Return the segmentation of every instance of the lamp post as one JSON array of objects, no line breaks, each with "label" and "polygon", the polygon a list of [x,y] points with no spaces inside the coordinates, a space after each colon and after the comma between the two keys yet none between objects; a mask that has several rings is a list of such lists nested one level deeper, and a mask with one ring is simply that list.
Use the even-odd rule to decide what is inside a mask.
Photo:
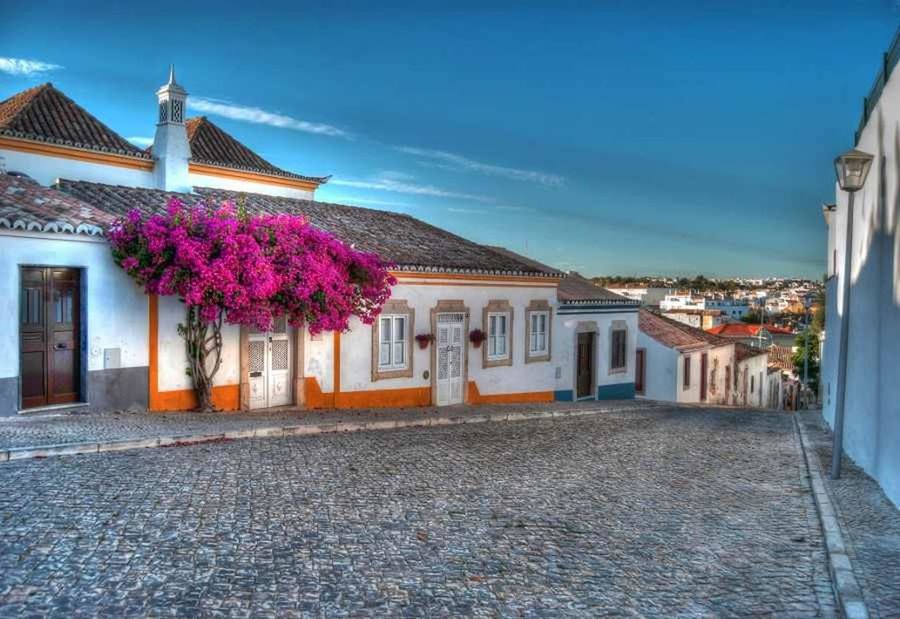
[{"label": "lamp post", "polygon": [[840,323],[839,344],[838,371],[831,470],[831,479],[840,479],[841,467],[846,387],[850,301],[853,231],[853,209],[854,195],[864,184],[874,156],[855,149],[851,149],[834,160],[837,181],[841,189],[848,193],[846,224],[846,239],[844,251],[844,265],[841,273],[842,293],[842,318]]}]

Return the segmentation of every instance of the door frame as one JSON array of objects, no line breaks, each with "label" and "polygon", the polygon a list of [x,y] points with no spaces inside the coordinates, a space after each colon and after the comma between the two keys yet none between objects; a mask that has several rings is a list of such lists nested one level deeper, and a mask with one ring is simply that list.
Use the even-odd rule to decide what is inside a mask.
[{"label": "door frame", "polygon": [[[635,351],[635,377],[636,395],[645,395],[646,391],[647,357],[647,352],[645,347],[637,347]],[[637,357],[641,356],[641,361],[640,366],[637,362]],[[638,374],[638,368],[640,368],[640,374]],[[641,389],[637,389],[638,385],[640,385]]]},{"label": "door frame", "polygon": [[708,398],[708,392],[709,388],[707,375],[709,362],[708,357],[708,352],[702,352],[700,360],[700,391],[699,398],[700,402],[706,402]]},{"label": "door frame", "polygon": [[[305,400],[304,366],[305,362],[304,347],[306,327],[302,325],[295,327],[288,325],[289,357],[292,395],[290,403],[282,406],[293,407],[302,407]],[[249,356],[249,327],[241,325],[239,333],[239,402],[241,411],[250,411]],[[258,411],[267,409],[258,408],[251,410]]]},{"label": "door frame", "polygon": [[[469,338],[470,311],[463,300],[438,300],[430,312],[431,333],[437,336],[437,314],[454,313],[463,313],[462,372],[462,404],[469,403]],[[430,345],[430,378],[431,404],[437,407],[437,343]]]},{"label": "door frame", "polygon": [[[16,264],[18,272],[16,296],[17,302],[15,324],[17,375],[17,388],[16,411],[21,414],[53,409],[63,409],[71,407],[81,407],[88,404],[87,393],[88,352],[87,348],[88,336],[88,323],[87,318],[88,304],[87,289],[88,269],[82,266],[24,263]],[[78,395],[76,401],[56,404],[46,404],[23,409],[23,389],[21,321],[23,269],[70,269],[78,272],[78,285],[79,305],[77,315],[77,340],[79,348],[78,362],[78,370],[75,374],[75,381],[78,386]],[[45,301],[45,312],[49,310],[49,304]],[[45,364],[49,361],[45,357]]]},{"label": "door frame", "polygon": [[[598,400],[597,394],[599,382],[600,355],[600,331],[599,326],[596,321],[579,321],[576,325],[571,341],[573,347],[570,359],[574,360],[571,367],[572,389],[572,395],[573,401],[577,401]],[[588,333],[593,335],[593,344],[594,348],[592,357],[593,369],[592,367],[591,396],[577,397],[578,365],[578,335]]]},{"label": "door frame", "polygon": [[[595,330],[589,331],[578,331],[575,335],[574,363],[575,379],[573,394],[575,401],[597,400],[597,387],[598,365],[597,360],[599,333]],[[587,336],[591,344],[590,359],[590,389],[588,395],[581,396],[578,394],[579,360],[579,341],[583,336]]]}]

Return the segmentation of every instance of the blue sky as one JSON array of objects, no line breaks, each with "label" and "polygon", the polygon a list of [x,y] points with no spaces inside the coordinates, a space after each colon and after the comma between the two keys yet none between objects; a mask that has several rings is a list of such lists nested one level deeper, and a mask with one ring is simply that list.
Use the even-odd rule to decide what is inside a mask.
[{"label": "blue sky", "polygon": [[4,1],[0,9],[0,98],[49,80],[125,137],[146,138],[154,134],[155,93],[172,61],[190,96],[191,115],[204,114],[275,164],[302,174],[335,176],[316,196],[320,199],[402,211],[482,243],[503,245],[554,265],[590,274],[787,275],[819,277],[826,267],[821,202],[833,200],[832,157],[850,147],[862,102],[900,19],[896,1],[830,2],[463,2],[436,4],[392,2],[375,10],[370,2],[302,3],[65,3]]}]

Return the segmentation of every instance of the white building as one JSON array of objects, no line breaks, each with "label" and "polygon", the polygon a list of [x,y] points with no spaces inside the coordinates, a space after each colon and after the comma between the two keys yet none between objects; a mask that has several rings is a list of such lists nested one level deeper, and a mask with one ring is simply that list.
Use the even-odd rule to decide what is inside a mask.
[{"label": "white building", "polygon": [[705,309],[720,310],[724,316],[731,320],[741,320],[749,313],[750,309],[749,303],[745,300],[726,298],[707,298],[705,301]]},{"label": "white building", "polygon": [[900,73],[896,68],[900,52],[900,32],[886,56],[873,90],[866,99],[866,105],[854,147],[874,157],[865,185],[854,194],[853,217],[853,242],[850,272],[844,271],[849,195],[836,186],[836,204],[824,210],[828,231],[827,248],[826,329],[821,380],[824,394],[823,415],[830,424],[834,423],[840,327],[846,313],[841,301],[844,287],[850,285],[845,412],[843,446],[846,453],[871,476],[876,479],[893,502],[900,505],[900,399],[896,391],[900,374],[900,211],[900,153],[898,143],[900,132]]},{"label": "white building", "polygon": [[[593,333],[590,397],[631,397],[634,391],[635,307],[630,301],[595,298],[559,301],[558,289],[563,273],[466,240],[403,214],[314,201],[314,192],[328,177],[301,176],[274,166],[207,119],[184,119],[187,94],[171,75],[157,93],[159,117],[154,145],[148,152],[137,149],[51,85],[39,86],[0,102],[0,152],[10,173],[0,177],[0,364],[0,416],[52,406],[85,406],[102,409],[136,406],[160,411],[189,409],[196,405],[178,326],[186,308],[174,297],[149,297],[115,265],[102,235],[103,226],[134,208],[156,213],[173,197],[185,202],[240,200],[249,211],[302,213],[313,225],[397,265],[393,273],[398,281],[379,319],[371,326],[353,321],[348,332],[312,335],[278,321],[267,334],[234,325],[223,328],[223,363],[214,380],[213,401],[226,410],[289,405],[338,408],[550,401],[574,397],[577,372],[585,373],[577,358],[580,333]],[[475,329],[488,336],[481,346],[469,341]],[[434,335],[434,343],[419,347],[415,335]]]},{"label": "white building", "polygon": [[675,294],[667,294],[661,302],[659,306],[662,311],[679,310],[702,310],[706,309],[706,301],[705,297],[688,293],[677,293]]},{"label": "white building", "polygon": [[620,286],[606,288],[611,292],[639,302],[645,306],[658,306],[666,296],[675,292],[672,288],[645,286]]},{"label": "white building", "polygon": [[639,316],[638,351],[638,366],[644,368],[643,374],[636,377],[637,395],[648,399],[684,403],[730,404],[734,365],[734,343],[647,310],[641,310]]}]

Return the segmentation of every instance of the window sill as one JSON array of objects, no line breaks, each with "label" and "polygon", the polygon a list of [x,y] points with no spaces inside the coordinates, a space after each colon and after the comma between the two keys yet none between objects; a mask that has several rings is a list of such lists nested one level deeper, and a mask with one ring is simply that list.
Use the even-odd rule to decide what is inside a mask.
[{"label": "window sill", "polygon": [[551,356],[549,352],[544,353],[533,355],[526,355],[525,363],[544,362],[548,362],[551,360]]}]

